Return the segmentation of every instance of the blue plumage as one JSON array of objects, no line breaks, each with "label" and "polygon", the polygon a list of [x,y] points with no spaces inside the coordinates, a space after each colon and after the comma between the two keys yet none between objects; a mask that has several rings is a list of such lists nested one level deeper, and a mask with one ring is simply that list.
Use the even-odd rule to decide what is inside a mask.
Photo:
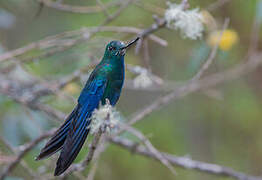
[{"label": "blue plumage", "polygon": [[63,173],[71,164],[75,159],[77,155],[82,147],[89,132],[89,127],[88,127],[91,122],[90,118],[94,109],[98,108],[100,102],[105,103],[107,98],[111,104],[111,105],[115,105],[119,99],[124,80],[124,57],[126,49],[138,39],[126,45],[119,41],[113,41],[108,44],[103,58],[101,62],[97,66],[91,74],[87,82],[78,99],[78,103],[72,112],[68,117],[63,125],[59,128],[41,151],[39,155],[35,160],[39,160],[50,156],[61,149],[61,152],[59,158],[56,165],[55,174],[53,175],[57,176]]}]

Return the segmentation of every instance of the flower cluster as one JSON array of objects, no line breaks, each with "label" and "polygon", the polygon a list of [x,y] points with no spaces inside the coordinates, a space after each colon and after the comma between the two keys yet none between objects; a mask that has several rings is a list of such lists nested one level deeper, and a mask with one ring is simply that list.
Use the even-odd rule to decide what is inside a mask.
[{"label": "flower cluster", "polygon": [[110,104],[109,100],[106,100],[106,104],[104,105],[99,105],[101,106],[97,109],[95,109],[92,115],[91,119],[91,123],[89,127],[92,134],[93,134],[99,131],[100,130],[102,130],[102,132],[106,132],[109,133],[115,131],[118,127],[119,122],[120,124],[121,117],[119,112],[112,106]]},{"label": "flower cluster", "polygon": [[178,30],[178,29],[182,32],[183,37],[188,38],[195,40],[202,37],[202,33],[204,29],[204,27],[202,22],[203,17],[199,11],[199,9],[185,10],[183,5],[175,4],[168,3],[169,8],[166,10],[165,14],[165,18],[167,22],[167,27],[171,29]]}]

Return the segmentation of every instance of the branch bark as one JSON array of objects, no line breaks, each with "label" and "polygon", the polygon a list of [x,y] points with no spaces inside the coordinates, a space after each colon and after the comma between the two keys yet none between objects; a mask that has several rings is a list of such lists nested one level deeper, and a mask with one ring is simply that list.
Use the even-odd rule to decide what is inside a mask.
[{"label": "branch bark", "polygon": [[[257,177],[248,175],[241,172],[239,172],[227,167],[209,163],[193,160],[191,158],[187,157],[180,157],[176,156],[166,153],[161,152],[161,153],[168,161],[170,163],[173,165],[178,166],[185,169],[190,169],[210,174],[221,176],[230,177],[239,180],[262,180],[262,177]],[[159,161],[159,158],[155,156],[155,154],[149,151],[144,147],[140,145],[139,146],[135,143],[127,139],[125,139],[117,137],[118,138],[111,139],[111,142],[130,151],[132,153],[133,153],[145,156],[156,160]]]},{"label": "branch bark", "polygon": [[37,138],[29,143],[19,147],[20,151],[15,159],[11,162],[9,164],[3,171],[1,174],[0,179],[0,180],[4,180],[7,175],[14,169],[26,154],[31,150],[40,142],[44,139],[45,139],[50,136],[55,132],[54,129],[51,130],[41,135]]}]

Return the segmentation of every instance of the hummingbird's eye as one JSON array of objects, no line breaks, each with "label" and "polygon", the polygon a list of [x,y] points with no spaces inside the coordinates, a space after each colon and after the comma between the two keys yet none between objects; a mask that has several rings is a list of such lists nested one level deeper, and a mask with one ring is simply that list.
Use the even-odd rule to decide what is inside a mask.
[{"label": "hummingbird's eye", "polygon": [[108,49],[109,51],[116,50],[116,47],[110,46],[109,47]]}]

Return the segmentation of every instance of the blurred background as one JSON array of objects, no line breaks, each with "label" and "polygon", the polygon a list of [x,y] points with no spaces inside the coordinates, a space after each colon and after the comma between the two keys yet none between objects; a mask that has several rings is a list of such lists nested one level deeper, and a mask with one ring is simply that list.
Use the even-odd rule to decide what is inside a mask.
[{"label": "blurred background", "polygon": [[[262,110],[262,69],[260,68],[247,75],[226,83],[181,98],[153,112],[142,121],[133,126],[145,134],[157,149],[174,155],[191,157],[192,159],[226,166],[245,173],[258,176],[262,174]],[[2,79],[8,79],[23,85],[24,89],[19,89],[27,94],[28,85],[32,82],[40,83],[48,86],[48,82],[56,82],[70,76],[79,69],[87,68],[102,57],[106,43],[114,39],[126,41],[134,37],[135,33],[109,31],[92,34],[88,32],[67,35],[60,33],[77,31],[86,27],[96,27],[102,24],[107,18],[108,14],[112,15],[119,10],[119,0],[78,0],[48,1],[55,4],[66,4],[79,7],[94,7],[94,12],[86,13],[69,12],[45,5],[36,0],[0,0],[0,55],[8,51],[45,39],[57,38],[55,42],[47,41],[12,59],[0,62],[0,68]],[[127,54],[125,59],[127,64],[139,66],[159,77],[172,86],[180,85],[194,76],[206,60],[217,38],[218,30],[222,29],[224,19],[230,17],[229,25],[224,32],[214,61],[207,71],[203,76],[207,77],[211,74],[229,69],[244,61],[250,47],[250,40],[254,31],[254,27],[262,22],[262,1],[256,0],[189,0],[190,8],[197,8],[207,20],[202,38],[195,40],[184,38],[179,31],[166,28],[159,29],[154,34],[166,41],[169,45],[163,46],[156,42],[149,39],[144,47],[135,55],[135,48],[131,49]],[[232,179],[176,167],[177,176],[173,175],[167,168],[160,163],[142,156],[134,154],[111,143],[100,158],[94,179],[131,180],[135,179],[154,180],[162,179],[195,180],[221,180]],[[10,147],[14,150],[21,145],[31,141],[46,131],[59,126],[60,122],[40,111],[31,109],[4,94],[0,94],[0,168],[1,172],[15,157],[14,153]],[[105,26],[124,26],[142,29],[150,27],[154,22],[152,15],[163,17],[168,6],[164,0],[137,0],[127,6],[124,10]],[[137,112],[151,103],[158,97],[167,93],[169,88],[154,88],[150,86],[133,88],[132,82],[137,78],[138,74],[127,71],[126,84],[116,108],[127,121],[132,114]],[[56,179],[52,176],[57,156],[41,161],[34,161],[34,157],[38,154],[45,141],[44,140],[28,153],[9,175],[6,179],[12,180],[33,179],[31,171],[48,179]],[[66,84],[60,91],[50,95],[40,95],[39,101],[67,114],[73,109],[75,102],[93,66],[82,72],[79,79]],[[78,157],[76,163],[85,158],[88,151],[87,142]],[[257,27],[257,31],[258,51],[262,41],[262,30]],[[88,39],[80,42],[68,49],[66,45],[84,37]],[[122,135],[136,141],[136,138],[126,133]],[[80,179],[74,175],[70,175],[67,179]],[[89,165],[83,173],[88,175]],[[180,1],[170,1],[174,3],[180,3]]]}]

